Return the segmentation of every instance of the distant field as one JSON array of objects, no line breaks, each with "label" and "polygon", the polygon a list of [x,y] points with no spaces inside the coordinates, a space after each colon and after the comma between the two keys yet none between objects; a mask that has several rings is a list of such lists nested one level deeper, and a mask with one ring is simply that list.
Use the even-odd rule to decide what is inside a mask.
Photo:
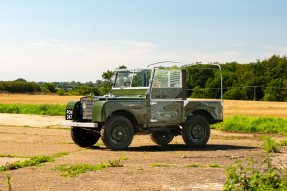
[{"label": "distant field", "polygon": [[[255,116],[270,116],[287,118],[287,102],[270,102],[248,101],[224,100],[224,117],[228,117],[236,115]],[[46,95],[36,95],[14,94],[0,94],[0,103],[9,104],[49,104],[66,105],[69,101],[74,100],[78,100],[83,96],[68,96]]]},{"label": "distant field", "polygon": [[49,95],[36,95],[18,94],[0,94],[0,103],[9,104],[49,104],[66,105],[69,101],[74,100],[79,100],[79,99],[84,96],[69,96]]}]

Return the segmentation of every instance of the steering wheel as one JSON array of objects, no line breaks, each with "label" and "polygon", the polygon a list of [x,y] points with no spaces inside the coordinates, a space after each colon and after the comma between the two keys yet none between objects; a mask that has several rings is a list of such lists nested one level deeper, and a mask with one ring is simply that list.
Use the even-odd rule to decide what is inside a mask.
[{"label": "steering wheel", "polygon": [[131,84],[132,87],[134,87],[133,83],[132,85],[131,82],[124,82],[124,86],[128,87],[127,86],[128,83]]}]

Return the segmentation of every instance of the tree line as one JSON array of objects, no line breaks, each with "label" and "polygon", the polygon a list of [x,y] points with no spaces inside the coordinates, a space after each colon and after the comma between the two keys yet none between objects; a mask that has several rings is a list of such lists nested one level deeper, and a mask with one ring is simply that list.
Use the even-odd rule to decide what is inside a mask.
[{"label": "tree line", "polygon": [[[220,64],[223,72],[223,83],[224,93],[223,95],[224,99],[237,100],[254,100],[254,95],[256,95],[256,100],[265,101],[287,101],[287,59],[285,55],[281,57],[278,55],[274,55],[267,59],[247,64],[241,64],[234,62],[224,64]],[[187,71],[187,89],[193,89],[188,91],[188,96],[195,98],[220,98],[220,70],[198,70],[189,68]],[[200,65],[195,67],[204,68],[202,67],[216,68],[216,66],[204,66]]]},{"label": "tree line", "polygon": [[[256,100],[269,101],[287,101],[287,60],[286,56],[273,55],[272,57],[264,60],[259,60],[246,64],[241,64],[234,62],[222,64],[218,63],[221,67],[223,72],[223,77],[224,99],[237,100],[254,100],[254,96],[256,95]],[[104,95],[111,90],[111,81],[114,71],[107,70],[109,71],[102,73],[102,80],[91,81],[84,83],[72,81],[70,82],[28,82],[24,79],[20,78],[11,82],[0,82],[0,90],[11,92],[31,93],[40,91],[48,93],[57,93],[60,95]],[[220,71],[216,70],[194,69],[197,68],[217,68],[217,66],[209,65],[197,65],[199,66],[187,67],[187,88],[188,97],[195,98],[220,98]],[[123,64],[120,69],[127,68]]]}]

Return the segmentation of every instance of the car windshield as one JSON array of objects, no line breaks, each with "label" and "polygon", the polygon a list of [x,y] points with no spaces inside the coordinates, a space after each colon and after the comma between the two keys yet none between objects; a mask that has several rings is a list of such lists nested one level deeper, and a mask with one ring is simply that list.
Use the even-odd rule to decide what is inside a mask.
[{"label": "car windshield", "polygon": [[114,85],[115,88],[125,88],[130,87],[128,88],[139,87],[148,87],[149,85],[149,80],[151,76],[151,69],[138,69],[134,70],[129,70],[117,71],[116,73],[116,77]]}]

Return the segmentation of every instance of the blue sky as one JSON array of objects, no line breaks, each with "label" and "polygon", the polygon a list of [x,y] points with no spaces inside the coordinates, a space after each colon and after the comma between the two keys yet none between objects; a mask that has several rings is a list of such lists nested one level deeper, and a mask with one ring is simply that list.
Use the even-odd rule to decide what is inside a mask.
[{"label": "blue sky", "polygon": [[29,81],[95,81],[100,78],[104,71],[113,70],[120,65],[125,65],[130,68],[143,67],[151,63],[164,60],[176,60],[187,64],[199,61],[204,63],[215,62],[222,63],[236,61],[240,63],[254,62],[258,59],[264,60],[274,54],[287,55],[287,49],[287,0],[281,0],[215,0],[187,1],[179,0],[175,1],[165,0],[123,0],[119,1],[87,0],[51,0],[47,1],[37,0],[0,0],[0,80],[14,80],[21,77]]}]

